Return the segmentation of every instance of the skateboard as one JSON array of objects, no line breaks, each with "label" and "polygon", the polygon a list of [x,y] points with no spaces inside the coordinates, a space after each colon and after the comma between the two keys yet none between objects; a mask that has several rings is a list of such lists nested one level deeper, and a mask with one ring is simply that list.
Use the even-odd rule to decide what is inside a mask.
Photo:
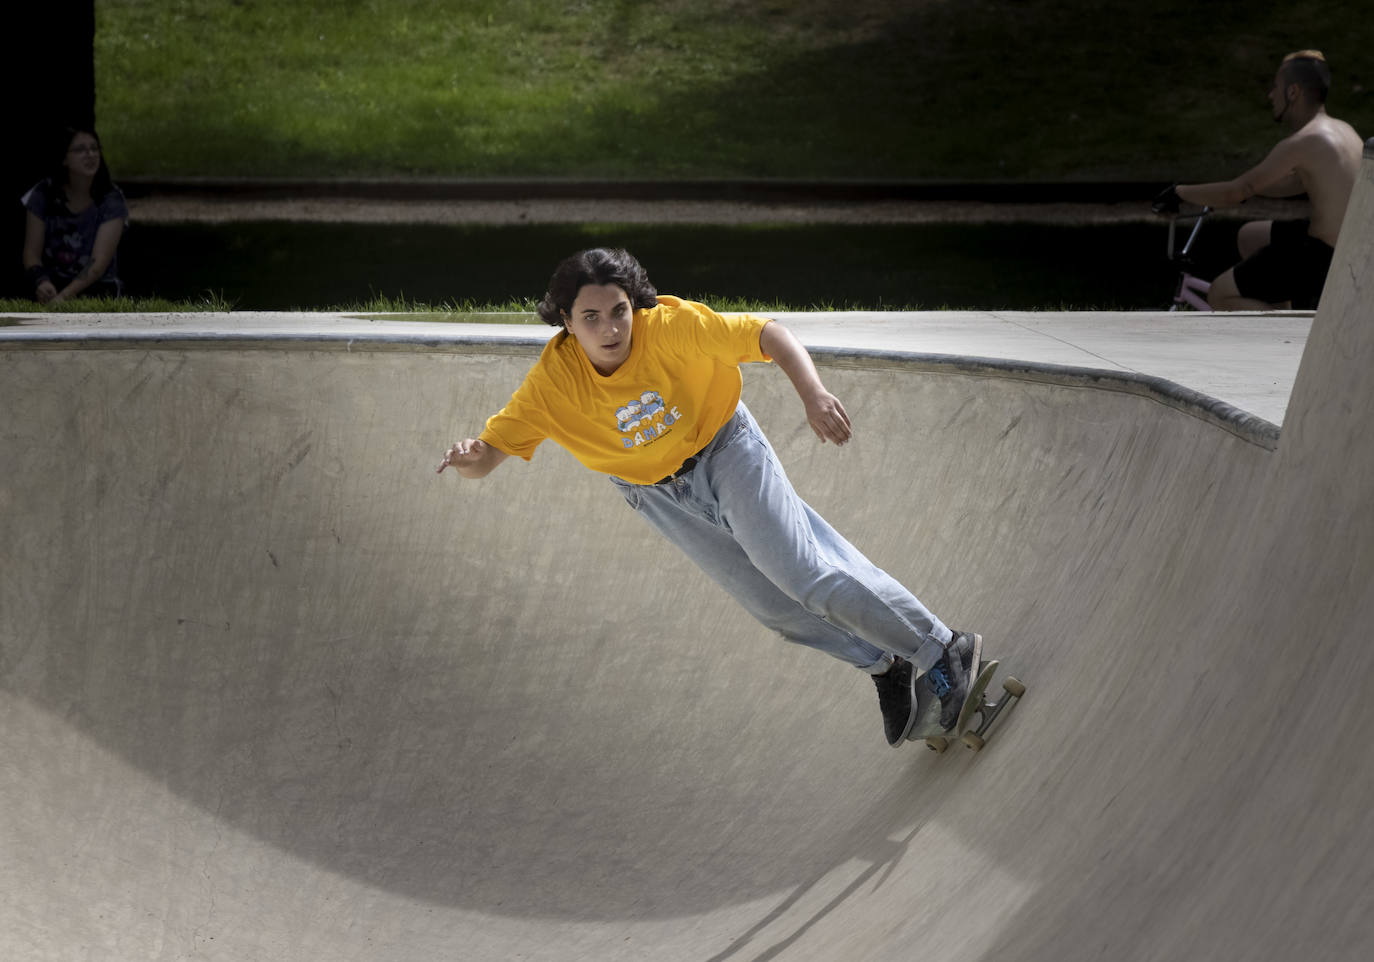
[{"label": "skateboard", "polygon": [[[974,650],[980,668],[962,707],[954,729],[948,730],[941,727],[939,722],[940,708],[939,701],[924,684],[916,687],[918,716],[906,738],[912,741],[924,739],[928,748],[942,754],[956,737],[967,747],[976,752],[984,747],[994,724],[1003,713],[1011,708],[1025,693],[1025,686],[1016,678],[1009,676],[1002,681],[1003,695],[994,702],[985,696],[1000,663],[996,660],[981,660],[979,648]],[[979,724],[974,728],[973,720],[979,718]]]}]

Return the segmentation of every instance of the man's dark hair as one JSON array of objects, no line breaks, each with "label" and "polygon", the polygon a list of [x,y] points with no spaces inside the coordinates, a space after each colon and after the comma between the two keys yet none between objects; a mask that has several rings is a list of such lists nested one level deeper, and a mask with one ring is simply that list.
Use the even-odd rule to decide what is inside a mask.
[{"label": "man's dark hair", "polygon": [[564,259],[557,267],[548,284],[548,289],[537,308],[539,316],[545,323],[557,327],[565,327],[565,315],[570,312],[579,290],[586,285],[615,285],[624,290],[633,309],[646,309],[656,306],[657,291],[650,282],[645,270],[633,255],[622,249],[595,248],[581,251]]},{"label": "man's dark hair", "polygon": [[1282,62],[1280,70],[1285,86],[1292,84],[1299,86],[1310,100],[1320,103],[1325,103],[1331,82],[1331,70],[1320,50],[1302,50],[1287,55]]}]

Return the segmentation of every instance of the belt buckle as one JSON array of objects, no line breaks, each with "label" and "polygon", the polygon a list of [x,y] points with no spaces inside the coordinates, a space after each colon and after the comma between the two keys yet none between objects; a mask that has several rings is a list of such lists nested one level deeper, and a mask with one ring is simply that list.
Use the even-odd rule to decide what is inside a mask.
[{"label": "belt buckle", "polygon": [[678,469],[666,477],[654,483],[656,485],[662,485],[670,483],[676,480],[693,469],[699,461],[698,455],[694,455],[686,459]]}]

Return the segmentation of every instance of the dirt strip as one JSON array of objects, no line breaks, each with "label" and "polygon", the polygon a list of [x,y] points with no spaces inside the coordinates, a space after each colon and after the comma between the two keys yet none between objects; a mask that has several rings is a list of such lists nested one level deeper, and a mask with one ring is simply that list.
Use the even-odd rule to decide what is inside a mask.
[{"label": "dirt strip", "polygon": [[[1080,225],[1159,221],[1144,203],[1000,203],[953,201],[897,201],[748,203],[700,200],[554,199],[508,200],[391,200],[339,197],[235,199],[218,196],[137,196],[129,200],[131,220],[144,223],[222,223],[240,221],[294,221],[395,224],[516,225],[584,223],[681,224],[861,224],[982,223],[1028,222]],[[1307,206],[1303,202],[1262,199],[1218,215],[1230,220],[1301,217]]]}]

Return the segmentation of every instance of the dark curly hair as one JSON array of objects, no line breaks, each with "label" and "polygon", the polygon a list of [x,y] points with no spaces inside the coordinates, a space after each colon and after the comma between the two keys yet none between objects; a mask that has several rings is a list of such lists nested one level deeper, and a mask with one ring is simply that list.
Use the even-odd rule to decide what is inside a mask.
[{"label": "dark curly hair", "polygon": [[565,327],[565,315],[570,311],[579,291],[586,285],[615,285],[624,290],[634,310],[656,307],[657,291],[649,280],[645,270],[634,256],[622,249],[595,248],[581,251],[566,258],[559,264],[549,281],[548,289],[537,308],[540,318],[550,326]]}]

